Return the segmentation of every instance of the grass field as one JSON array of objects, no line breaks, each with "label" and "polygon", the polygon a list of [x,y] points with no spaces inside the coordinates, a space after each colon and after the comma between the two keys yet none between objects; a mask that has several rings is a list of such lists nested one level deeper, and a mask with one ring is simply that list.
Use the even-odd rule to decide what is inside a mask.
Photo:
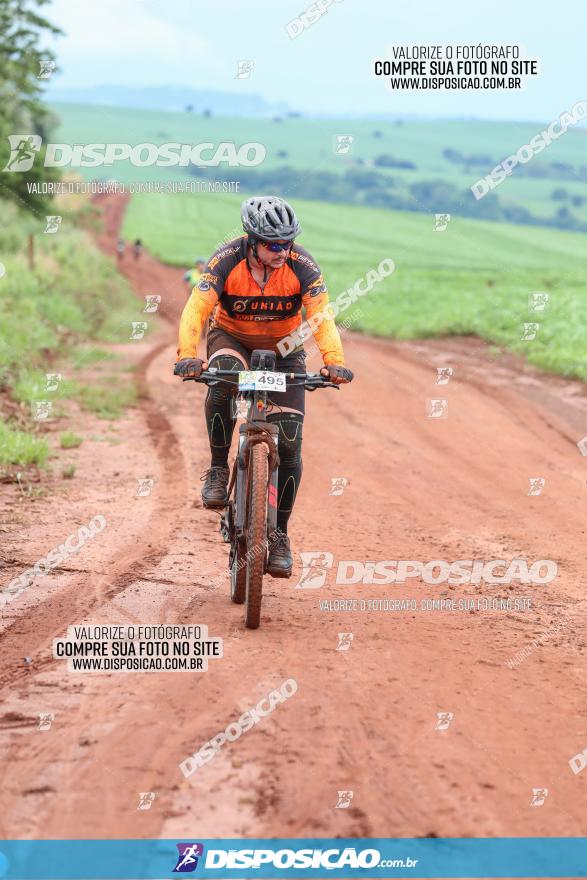
[{"label": "grass field", "polygon": [[[287,118],[281,120],[214,117],[207,118],[195,114],[55,103],[52,108],[62,121],[56,134],[58,140],[70,143],[181,143],[260,142],[266,146],[267,156],[261,167],[265,170],[286,164],[298,168],[335,172],[354,167],[358,158],[369,164],[377,156],[386,152],[397,159],[412,161],[416,166],[414,170],[377,168],[395,179],[400,189],[421,180],[442,180],[465,190],[499,162],[525,144],[544,127],[544,122],[523,123],[456,120],[404,121],[401,125],[392,122]],[[584,204],[571,209],[580,222],[587,222],[587,183],[574,180],[524,177],[515,173],[495,191],[504,204],[524,205],[538,217],[551,217],[563,203],[551,199],[554,188],[565,187],[571,195],[584,197]],[[572,129],[532,160],[532,166],[554,162],[569,163],[576,167],[587,163],[587,129]],[[79,169],[88,178],[113,176],[122,182],[177,180],[187,176],[185,169],[149,167],[134,167],[127,162],[118,162],[114,167]],[[494,161],[487,168],[475,167],[468,171],[446,160],[442,155],[445,148],[457,149],[464,154],[488,155]],[[352,154],[336,155],[332,141],[340,134],[354,136]],[[239,180],[239,168],[234,168],[234,179]]]},{"label": "grass field", "polygon": [[[587,325],[583,318],[587,295],[587,255],[584,235],[538,228],[453,219],[444,232],[433,232],[434,218],[428,215],[387,211],[358,207],[293,201],[304,228],[300,241],[311,252],[323,269],[333,298],[389,256],[396,264],[395,272],[359,301],[360,313],[351,326],[369,333],[402,338],[474,334],[524,354],[530,362],[555,372],[587,379]],[[135,195],[126,216],[122,234],[129,240],[140,236],[150,250],[166,262],[186,268],[197,254],[209,255],[222,241],[239,234],[239,197],[225,194],[179,195]],[[545,312],[530,312],[529,295],[534,292],[547,292],[551,298]],[[521,341],[524,323],[540,323],[536,340]],[[340,318],[352,317],[352,309]]]}]

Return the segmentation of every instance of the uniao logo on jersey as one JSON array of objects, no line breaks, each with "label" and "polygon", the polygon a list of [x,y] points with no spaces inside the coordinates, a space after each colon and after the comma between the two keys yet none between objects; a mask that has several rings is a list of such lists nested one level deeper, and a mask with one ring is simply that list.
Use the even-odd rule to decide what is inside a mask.
[{"label": "uniao logo on jersey", "polygon": [[228,315],[234,318],[251,321],[279,320],[290,317],[298,313],[301,308],[301,295],[285,296],[277,296],[265,295],[260,297],[256,295],[224,295],[221,301],[223,307]]},{"label": "uniao logo on jersey", "polygon": [[178,857],[176,865],[172,872],[176,873],[193,872],[197,867],[199,858],[203,855],[204,847],[202,843],[195,843],[180,843],[176,844],[178,851]]}]

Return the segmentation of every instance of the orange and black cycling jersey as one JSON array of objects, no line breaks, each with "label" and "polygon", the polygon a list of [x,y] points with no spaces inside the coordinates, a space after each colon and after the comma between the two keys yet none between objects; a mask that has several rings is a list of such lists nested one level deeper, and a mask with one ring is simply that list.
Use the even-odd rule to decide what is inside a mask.
[{"label": "orange and black cycling jersey", "polygon": [[319,268],[310,254],[298,244],[294,244],[283,267],[271,271],[263,290],[253,277],[247,259],[247,236],[242,236],[227,243],[215,252],[185,306],[180,321],[178,359],[197,356],[197,346],[205,323],[217,305],[212,326],[220,327],[251,350],[255,348],[277,349],[277,343],[301,326],[303,306],[308,320],[320,312],[322,320],[315,322],[314,336],[325,363],[344,365],[344,357],[339,333],[333,320],[323,312],[329,301],[327,289]]}]

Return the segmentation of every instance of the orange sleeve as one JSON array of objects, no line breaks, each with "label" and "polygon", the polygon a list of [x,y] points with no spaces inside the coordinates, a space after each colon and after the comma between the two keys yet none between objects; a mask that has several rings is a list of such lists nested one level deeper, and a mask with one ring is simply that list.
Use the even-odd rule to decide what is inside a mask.
[{"label": "orange sleeve", "polygon": [[344,365],[344,355],[340,335],[328,308],[329,296],[325,281],[318,265],[311,254],[303,247],[296,244],[292,250],[291,257],[294,270],[299,280],[302,303],[305,309],[307,322],[313,334],[325,364]]},{"label": "orange sleeve", "polygon": [[177,353],[178,359],[197,357],[197,347],[206,321],[211,314],[218,301],[218,296],[214,290],[202,291],[195,286],[183,310],[179,327],[179,339]]},{"label": "orange sleeve", "polygon": [[344,354],[340,335],[334,320],[330,316],[327,307],[329,303],[329,295],[324,285],[321,292],[314,295],[310,292],[303,296],[303,302],[306,312],[306,319],[311,329],[325,364],[332,364],[344,366]]}]

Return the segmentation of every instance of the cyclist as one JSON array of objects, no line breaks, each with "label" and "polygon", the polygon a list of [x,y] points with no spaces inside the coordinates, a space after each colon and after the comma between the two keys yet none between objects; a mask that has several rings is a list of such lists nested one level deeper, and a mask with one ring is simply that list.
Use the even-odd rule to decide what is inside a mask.
[{"label": "cyclist", "polygon": [[[309,321],[314,318],[314,334],[324,362],[321,373],[337,384],[349,383],[354,374],[345,367],[341,340],[334,321],[323,312],[329,301],[327,290],[321,271],[308,251],[294,242],[301,230],[292,206],[277,196],[257,196],[242,202],[241,213],[244,235],[221,246],[210,259],[202,276],[184,308],[180,322],[178,356],[174,372],[181,377],[196,377],[210,365],[223,369],[243,370],[248,367],[252,350],[258,348],[274,350],[277,355],[276,370],[282,372],[305,372],[305,353],[301,342],[295,343],[292,352],[281,357],[278,343],[300,327],[302,305]],[[268,421],[278,423],[279,474],[277,523],[279,531],[269,550],[268,572],[275,577],[290,577],[293,564],[287,528],[302,473],[301,451],[305,396],[304,386],[290,385],[286,391],[269,397],[272,405],[267,416]],[[202,501],[205,508],[222,508],[227,504],[228,458],[235,421],[232,412],[233,390],[221,384],[208,389],[205,412],[211,452],[211,466],[203,475]],[[203,327],[215,308],[213,325],[208,335],[206,360],[198,359],[197,350]]]},{"label": "cyclist", "polygon": [[133,248],[133,249],[135,260],[139,258],[141,256],[142,250],[142,243],[140,238],[137,238],[134,243]]},{"label": "cyclist", "polygon": [[206,267],[206,260],[199,256],[194,262],[193,267],[184,273],[183,280],[188,284],[189,293],[191,293],[193,289],[198,283]]},{"label": "cyclist", "polygon": [[[206,260],[202,257],[197,257],[192,268],[187,271],[183,277],[184,281],[187,283],[188,295],[189,296],[202,277],[206,266]],[[212,324],[213,316],[210,316],[203,329],[201,335],[201,341],[204,346],[206,344],[207,336]]]}]

